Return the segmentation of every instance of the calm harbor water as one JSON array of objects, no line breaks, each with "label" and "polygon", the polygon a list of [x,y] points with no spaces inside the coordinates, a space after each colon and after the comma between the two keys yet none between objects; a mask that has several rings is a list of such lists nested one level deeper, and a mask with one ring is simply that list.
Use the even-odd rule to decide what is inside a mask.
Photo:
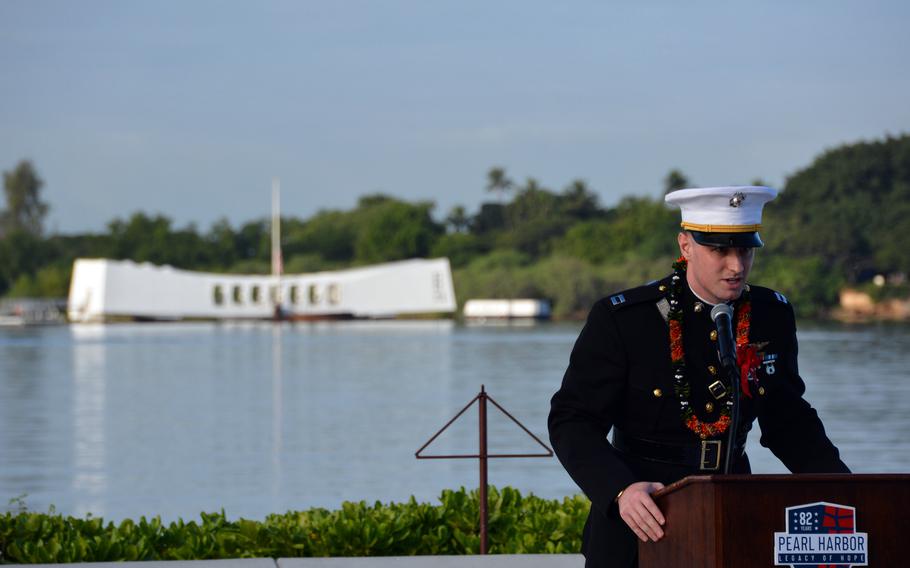
[{"label": "calm harbor water", "polygon": [[[416,460],[413,453],[486,385],[489,394],[545,441],[548,400],[558,385],[580,324],[547,324],[524,327],[467,327],[447,322],[346,322],[297,325],[247,324],[136,324],[0,330],[0,511],[22,494],[29,509],[118,519],[159,515],[165,520],[197,518],[199,512],[224,509],[229,516],[259,519],[270,513],[319,506],[335,508],[344,500],[401,501],[411,496],[433,502],[443,488],[477,487],[476,460]],[[910,326],[846,326],[805,324],[800,332],[801,368],[811,399],[848,464],[855,472],[909,472],[910,464]],[[491,459],[490,482],[551,498],[578,492],[555,459]],[[538,451],[536,444],[490,407],[490,450],[501,453]],[[476,411],[471,410],[431,447],[427,453],[476,452]],[[748,444],[754,470],[763,473],[786,471],[768,451],[758,446],[757,424]]]}]

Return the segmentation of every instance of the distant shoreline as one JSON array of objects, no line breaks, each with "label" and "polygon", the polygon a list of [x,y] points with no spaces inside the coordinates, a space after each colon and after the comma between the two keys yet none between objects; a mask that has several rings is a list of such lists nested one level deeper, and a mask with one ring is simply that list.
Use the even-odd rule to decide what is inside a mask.
[{"label": "distant shoreline", "polygon": [[839,294],[839,305],[830,311],[829,319],[849,323],[902,322],[910,322],[910,298],[890,298],[877,301],[869,293],[851,288],[843,288]]}]

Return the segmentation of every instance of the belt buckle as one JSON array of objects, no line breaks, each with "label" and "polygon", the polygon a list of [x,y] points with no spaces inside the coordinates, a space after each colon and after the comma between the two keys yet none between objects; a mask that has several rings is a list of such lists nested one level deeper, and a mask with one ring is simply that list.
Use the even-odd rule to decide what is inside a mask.
[{"label": "belt buckle", "polygon": [[709,385],[708,389],[711,394],[716,400],[720,400],[727,394],[727,390],[725,386],[722,382],[718,380]]},{"label": "belt buckle", "polygon": [[721,453],[721,440],[701,440],[700,465],[700,470],[705,471],[716,471],[720,469]]}]

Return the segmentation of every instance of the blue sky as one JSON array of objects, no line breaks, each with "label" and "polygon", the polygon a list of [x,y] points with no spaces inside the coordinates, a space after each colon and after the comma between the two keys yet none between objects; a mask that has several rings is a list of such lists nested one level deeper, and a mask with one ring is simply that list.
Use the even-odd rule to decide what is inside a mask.
[{"label": "blue sky", "polygon": [[439,218],[458,203],[472,211],[489,196],[484,190],[487,169],[501,165],[518,182],[530,176],[556,191],[578,177],[586,180],[608,206],[626,194],[659,195],[664,174],[678,167],[699,185],[747,183],[758,176],[777,186],[827,147],[910,132],[910,3],[894,1],[716,2],[354,1],[303,2],[0,0],[0,169],[9,170],[22,158],[31,158],[45,181],[44,196],[51,206],[47,227],[60,232],[101,231],[109,220],[140,210],[170,216],[179,227],[194,221],[203,230],[223,216],[235,224],[269,214],[271,177],[281,177],[283,214],[306,217],[321,209],[353,207],[359,195],[382,191],[405,199],[435,201]]}]

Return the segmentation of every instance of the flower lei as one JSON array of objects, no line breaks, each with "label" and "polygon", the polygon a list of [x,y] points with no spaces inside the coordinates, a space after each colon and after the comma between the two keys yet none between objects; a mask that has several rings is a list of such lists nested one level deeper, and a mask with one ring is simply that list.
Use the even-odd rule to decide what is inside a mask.
[{"label": "flower lei", "polygon": [[[681,417],[686,427],[703,439],[723,434],[728,428],[731,422],[731,414],[733,403],[732,396],[728,393],[720,410],[720,417],[715,422],[703,422],[695,414],[689,402],[692,387],[686,378],[682,327],[683,311],[680,305],[683,276],[687,267],[687,260],[681,255],[673,265],[674,272],[671,278],[671,288],[669,298],[670,310],[668,315],[670,348],[674,379],[674,388],[679,401]],[[755,352],[748,344],[751,318],[751,304],[748,297],[748,293],[745,289],[736,313],[736,343],[738,350],[738,363],[740,367],[742,392],[747,396],[751,397],[748,387],[748,378],[754,366]]]}]

